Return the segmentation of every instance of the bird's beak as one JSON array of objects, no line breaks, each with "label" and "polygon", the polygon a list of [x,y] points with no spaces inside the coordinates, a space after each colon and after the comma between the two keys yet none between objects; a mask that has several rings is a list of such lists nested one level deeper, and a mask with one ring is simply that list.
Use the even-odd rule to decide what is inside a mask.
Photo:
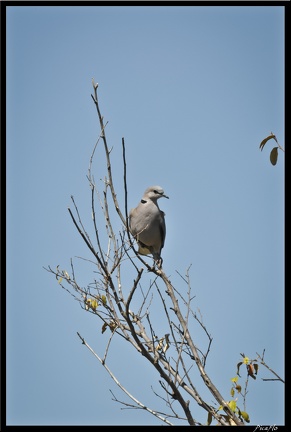
[{"label": "bird's beak", "polygon": [[162,197],[169,199],[169,197],[167,195],[163,194]]}]

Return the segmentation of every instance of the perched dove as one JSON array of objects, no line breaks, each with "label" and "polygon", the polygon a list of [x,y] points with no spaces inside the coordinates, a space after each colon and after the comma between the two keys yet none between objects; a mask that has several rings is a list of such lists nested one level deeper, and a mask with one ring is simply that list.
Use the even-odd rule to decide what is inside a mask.
[{"label": "perched dove", "polygon": [[142,255],[152,254],[154,259],[160,268],[162,265],[161,251],[164,245],[166,232],[165,219],[165,213],[161,210],[159,208],[157,201],[160,197],[170,198],[164,194],[164,190],[159,186],[151,186],[145,190],[144,194],[140,202],[136,208],[130,210],[129,215],[129,228],[132,234],[138,242],[138,253]]}]

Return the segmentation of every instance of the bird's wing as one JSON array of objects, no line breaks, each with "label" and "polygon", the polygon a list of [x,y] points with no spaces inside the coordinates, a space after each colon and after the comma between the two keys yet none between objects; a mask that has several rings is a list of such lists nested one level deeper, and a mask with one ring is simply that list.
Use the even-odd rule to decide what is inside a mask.
[{"label": "bird's wing", "polygon": [[164,246],[166,234],[165,214],[161,209],[160,211],[161,217],[160,226],[161,244],[161,250]]}]

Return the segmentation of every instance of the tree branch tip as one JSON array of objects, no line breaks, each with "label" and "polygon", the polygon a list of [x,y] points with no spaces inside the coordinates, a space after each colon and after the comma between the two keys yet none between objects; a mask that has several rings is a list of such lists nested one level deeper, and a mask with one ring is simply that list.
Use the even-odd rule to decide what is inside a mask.
[{"label": "tree branch tip", "polygon": [[81,340],[83,345],[84,343],[85,345],[85,340],[84,339],[79,333],[78,331],[77,334]]},{"label": "tree branch tip", "polygon": [[91,94],[91,96],[95,104],[99,103],[97,101],[97,100],[94,95]]},{"label": "tree branch tip", "polygon": [[98,88],[99,84],[97,82],[96,84],[94,78],[92,78],[92,84],[95,90]]}]

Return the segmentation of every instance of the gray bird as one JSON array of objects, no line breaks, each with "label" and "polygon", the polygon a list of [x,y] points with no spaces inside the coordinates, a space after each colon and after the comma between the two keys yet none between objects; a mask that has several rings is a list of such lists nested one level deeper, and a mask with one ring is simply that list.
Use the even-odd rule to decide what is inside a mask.
[{"label": "gray bird", "polygon": [[142,255],[147,255],[152,254],[154,259],[160,268],[162,265],[161,251],[164,246],[166,233],[165,214],[159,207],[157,201],[160,197],[170,198],[164,194],[164,190],[159,186],[151,186],[145,190],[144,194],[140,202],[136,208],[130,210],[129,215],[129,227],[130,231],[138,243],[138,253]]}]

